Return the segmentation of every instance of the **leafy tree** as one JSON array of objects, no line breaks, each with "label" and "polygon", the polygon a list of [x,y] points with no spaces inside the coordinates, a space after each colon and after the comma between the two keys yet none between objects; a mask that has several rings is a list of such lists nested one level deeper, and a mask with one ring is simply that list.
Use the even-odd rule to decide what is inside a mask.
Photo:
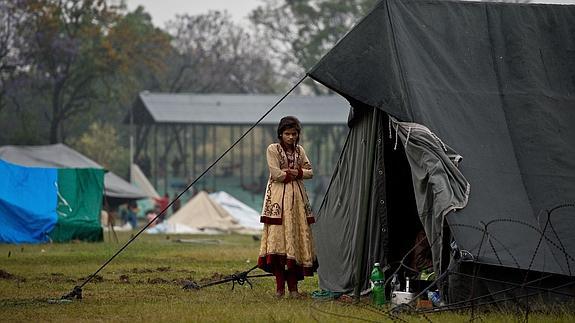
[{"label": "leafy tree", "polygon": [[20,59],[16,47],[20,42],[18,30],[20,29],[24,19],[24,12],[20,9],[17,1],[0,0],[0,112],[5,107],[9,98],[10,85],[19,72],[18,67],[20,65]]},{"label": "leafy tree", "polygon": [[119,174],[128,174],[129,155],[127,149],[120,144],[118,134],[115,127],[109,124],[99,122],[95,122],[90,125],[88,130],[77,139],[71,142],[71,146],[97,162],[105,168]]},{"label": "leafy tree", "polygon": [[277,91],[280,85],[275,82],[273,77],[274,73],[272,66],[260,44],[240,26],[234,23],[227,12],[211,11],[206,14],[193,16],[187,15],[177,16],[175,20],[168,23],[168,32],[172,35],[175,52],[172,60],[174,64],[167,82],[167,90],[171,92],[186,92],[207,93],[211,92],[232,93],[268,93]]},{"label": "leafy tree", "polygon": [[18,81],[21,85],[13,88],[12,96],[16,98],[14,105],[26,111],[38,111],[48,122],[48,141],[52,143],[63,141],[68,137],[84,129],[85,125],[75,122],[94,115],[97,108],[107,106],[117,99],[133,93],[140,84],[137,74],[146,69],[152,73],[157,73],[165,69],[165,57],[171,49],[169,36],[152,26],[150,17],[139,8],[133,13],[121,16],[122,7],[108,7],[105,1],[99,0],[29,0],[17,2],[18,8],[24,12],[26,17],[18,31],[21,42],[15,49],[21,60],[19,69],[24,71]]},{"label": "leafy tree", "polygon": [[[341,37],[362,17],[376,4],[377,0],[271,0],[256,8],[250,15],[250,19],[257,27],[258,32],[271,50],[275,60],[282,68],[283,76],[290,81],[302,75],[305,71],[313,66],[328,50],[332,48]],[[317,88],[312,87],[317,92],[321,91]]]}]

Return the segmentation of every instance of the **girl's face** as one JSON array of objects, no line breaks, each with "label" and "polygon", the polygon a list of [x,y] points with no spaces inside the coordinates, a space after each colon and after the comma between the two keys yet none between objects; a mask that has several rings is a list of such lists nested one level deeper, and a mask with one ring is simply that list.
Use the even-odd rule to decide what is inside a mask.
[{"label": "girl's face", "polygon": [[285,130],[284,130],[281,135],[281,139],[283,143],[290,146],[294,146],[296,143],[298,139],[299,135],[296,129],[294,128],[289,128]]}]

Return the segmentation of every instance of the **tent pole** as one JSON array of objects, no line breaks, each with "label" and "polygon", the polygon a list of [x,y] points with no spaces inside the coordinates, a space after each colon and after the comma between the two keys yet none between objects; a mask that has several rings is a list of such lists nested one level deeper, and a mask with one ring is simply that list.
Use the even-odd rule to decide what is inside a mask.
[{"label": "tent pole", "polygon": [[154,123],[154,186],[157,190],[158,186],[158,137],[157,131],[158,127],[157,122],[155,125]]},{"label": "tent pole", "polygon": [[196,173],[197,163],[198,163],[197,158],[196,150],[197,146],[197,137],[196,124],[193,124],[192,127],[192,153],[192,174],[194,177]]},{"label": "tent pole", "polygon": [[[212,129],[212,139],[213,137],[212,146],[212,160],[216,160],[217,156],[217,148],[216,150],[217,144],[217,126],[213,124]],[[215,192],[216,190],[217,181],[216,174],[216,170],[214,170],[212,174],[213,183],[212,188]]]},{"label": "tent pole", "polygon": [[187,124],[183,126],[183,155],[184,173],[185,181],[187,182],[189,176],[189,172],[187,156],[188,144],[188,129],[189,125]]},{"label": "tent pole", "polygon": [[[230,161],[231,159],[230,166],[230,170],[233,177],[234,173],[234,151],[233,148],[230,152]],[[234,125],[232,125],[229,127],[230,139],[230,145],[233,143],[234,139]]]},{"label": "tent pole", "polygon": [[168,128],[167,124],[163,124],[164,140],[164,157],[163,155],[164,163],[164,194],[168,194],[168,161],[169,149],[168,144],[169,146],[168,133]]},{"label": "tent pole", "polygon": [[[256,142],[255,133],[255,128],[254,130],[251,134],[251,156],[250,160],[251,164],[251,184],[255,183],[255,155],[256,157],[255,150],[255,140]],[[252,201],[254,200],[255,196],[254,190],[252,185],[250,185],[252,189],[250,190],[252,197]]]},{"label": "tent pole", "polygon": [[[245,146],[241,143],[239,144],[240,148],[240,184],[243,190],[244,184],[244,153],[243,146]],[[241,125],[240,128],[240,132],[243,132],[242,129]]]},{"label": "tent pole", "polygon": [[[206,125],[202,125],[202,131],[203,145],[202,164],[202,168],[206,169],[207,164],[206,159],[207,161],[206,155],[207,157],[207,146],[206,148],[207,142],[207,127]],[[206,180],[204,180],[203,183],[203,189],[205,192],[206,188]]]},{"label": "tent pole", "polygon": [[134,175],[132,169],[134,162],[134,123],[133,108],[131,108],[130,111],[130,143],[129,141],[130,147],[130,166],[129,170],[130,174],[130,182],[134,184]]}]

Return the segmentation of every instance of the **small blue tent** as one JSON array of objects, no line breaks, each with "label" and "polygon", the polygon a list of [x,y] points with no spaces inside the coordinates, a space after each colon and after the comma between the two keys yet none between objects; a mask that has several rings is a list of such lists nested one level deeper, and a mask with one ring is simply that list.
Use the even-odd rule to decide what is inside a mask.
[{"label": "small blue tent", "polygon": [[52,231],[57,222],[57,192],[58,170],[53,168],[35,168],[19,166],[0,160],[0,243],[36,243],[48,241],[48,233]]}]

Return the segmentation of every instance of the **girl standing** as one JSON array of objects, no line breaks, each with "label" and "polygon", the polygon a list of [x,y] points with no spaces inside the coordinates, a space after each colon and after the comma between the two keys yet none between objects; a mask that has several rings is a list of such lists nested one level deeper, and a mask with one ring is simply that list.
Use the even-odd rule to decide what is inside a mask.
[{"label": "girl standing", "polygon": [[304,185],[302,180],[312,178],[313,172],[309,161],[302,146],[298,145],[301,131],[301,126],[298,119],[289,115],[281,119],[277,131],[279,142],[268,146],[266,154],[270,174],[265,195],[261,219],[264,227],[257,267],[274,274],[276,281],[276,296],[282,298],[285,293],[285,283],[287,282],[290,297],[296,298],[300,297],[297,286],[299,280],[303,280],[303,276],[312,276],[317,266],[310,224],[315,222]]}]

